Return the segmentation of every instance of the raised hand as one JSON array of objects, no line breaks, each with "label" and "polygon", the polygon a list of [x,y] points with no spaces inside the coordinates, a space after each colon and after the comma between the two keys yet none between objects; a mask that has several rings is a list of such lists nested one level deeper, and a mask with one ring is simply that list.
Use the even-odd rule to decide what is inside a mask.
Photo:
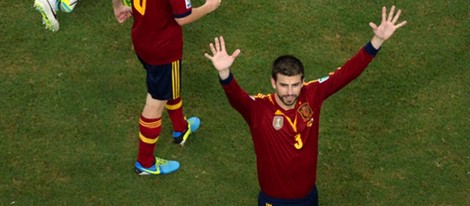
[{"label": "raised hand", "polygon": [[233,55],[228,55],[226,51],[225,44],[224,40],[222,36],[218,37],[216,37],[214,41],[216,43],[210,43],[209,47],[212,53],[212,56],[206,53],[204,54],[206,58],[207,58],[212,61],[213,64],[215,68],[219,73],[219,76],[223,79],[227,78],[230,72],[229,69],[231,65],[232,65],[234,61],[240,53],[240,49],[235,50],[232,54]]},{"label": "raised hand", "polygon": [[392,6],[388,15],[388,18],[386,12],[387,12],[387,8],[386,7],[382,7],[382,18],[381,23],[378,27],[375,23],[371,22],[369,24],[377,38],[384,41],[390,38],[397,29],[403,26],[407,23],[407,21],[403,21],[398,24],[395,24],[398,20],[402,10],[398,10],[396,14],[394,16],[395,10],[395,6]]}]

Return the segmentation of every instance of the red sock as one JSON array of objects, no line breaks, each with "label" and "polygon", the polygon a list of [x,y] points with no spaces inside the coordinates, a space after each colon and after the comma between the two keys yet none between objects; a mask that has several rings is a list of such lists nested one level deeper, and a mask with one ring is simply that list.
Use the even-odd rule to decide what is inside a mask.
[{"label": "red sock", "polygon": [[180,96],[179,98],[172,100],[168,100],[165,107],[167,110],[169,116],[173,125],[173,130],[175,131],[182,132],[186,131],[188,127],[188,123],[187,122],[184,118],[182,107],[182,100]]},{"label": "red sock", "polygon": [[155,162],[154,152],[161,130],[161,118],[152,119],[148,119],[142,116],[141,115],[139,123],[139,139],[140,139],[139,143],[138,160],[143,167],[151,167]]}]

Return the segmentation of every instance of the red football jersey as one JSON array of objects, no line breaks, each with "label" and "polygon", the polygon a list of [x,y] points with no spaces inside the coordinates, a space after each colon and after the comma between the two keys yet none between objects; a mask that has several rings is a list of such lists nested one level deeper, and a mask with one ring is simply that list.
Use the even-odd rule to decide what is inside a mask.
[{"label": "red football jersey", "polygon": [[257,159],[257,167],[259,184],[263,193],[275,198],[287,198],[292,199],[305,197],[314,187],[316,180],[320,110],[324,100],[359,76],[373,58],[377,52],[369,43],[342,66],[328,76],[315,81],[311,81],[304,84],[294,109],[284,110],[276,103],[274,94],[250,96],[238,85],[232,74],[225,80],[220,81],[231,105],[241,114],[249,126]]},{"label": "red football jersey", "polygon": [[132,37],[135,53],[147,63],[155,65],[158,64],[167,64],[182,58],[183,44],[183,39],[182,28],[175,20],[175,18],[181,18],[191,14],[192,8],[190,0],[134,0],[133,7],[133,14],[134,22],[132,28]]}]

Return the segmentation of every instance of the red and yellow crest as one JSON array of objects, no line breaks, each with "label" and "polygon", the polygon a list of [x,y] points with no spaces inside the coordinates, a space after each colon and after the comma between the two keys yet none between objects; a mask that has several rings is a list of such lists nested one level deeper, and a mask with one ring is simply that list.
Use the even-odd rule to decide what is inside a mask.
[{"label": "red and yellow crest", "polygon": [[304,121],[305,122],[310,121],[313,115],[313,111],[307,102],[305,103],[304,103],[299,107],[297,111],[301,116]]}]

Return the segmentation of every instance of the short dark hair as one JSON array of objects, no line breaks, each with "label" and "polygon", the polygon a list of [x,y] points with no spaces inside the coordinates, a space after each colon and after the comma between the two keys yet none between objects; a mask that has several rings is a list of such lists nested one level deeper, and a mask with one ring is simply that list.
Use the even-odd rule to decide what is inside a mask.
[{"label": "short dark hair", "polygon": [[279,73],[287,76],[291,76],[298,75],[300,74],[302,79],[304,78],[304,68],[302,62],[297,58],[291,55],[284,55],[280,56],[273,62],[272,67],[272,78],[277,81],[277,74]]}]

